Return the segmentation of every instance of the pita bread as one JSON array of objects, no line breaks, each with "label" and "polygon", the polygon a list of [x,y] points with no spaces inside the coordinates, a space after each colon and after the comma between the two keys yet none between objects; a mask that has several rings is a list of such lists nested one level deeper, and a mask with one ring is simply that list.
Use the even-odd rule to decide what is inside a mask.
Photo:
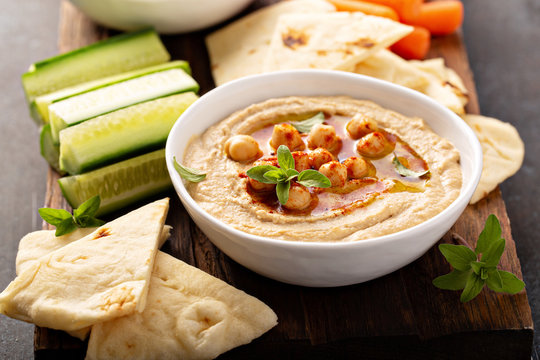
[{"label": "pita bread", "polygon": [[102,226],[92,233],[53,252],[40,258],[37,262],[20,273],[0,295],[0,313],[21,320],[34,323],[39,326],[68,331],[76,330],[137,311],[141,312],[145,308],[147,291],[160,234],[163,227],[168,208],[168,198],[147,205]]},{"label": "pita bread", "polygon": [[249,75],[257,74],[262,72],[262,65],[265,60],[275,26],[280,15],[288,13],[335,12],[335,7],[324,0],[296,0],[294,1],[283,1],[271,6],[265,7],[242,18],[219,30],[207,36],[206,43],[210,58],[212,72],[215,84],[218,86],[235,79]]},{"label": "pita bread", "polygon": [[477,188],[470,202],[472,205],[486,196],[501,183],[519,170],[523,162],[524,156],[524,144],[517,131],[512,125],[493,118],[477,115],[465,115],[463,118],[476,134],[482,147],[483,155],[483,166],[481,178]]},{"label": "pita bread", "polygon": [[362,61],[378,51],[391,45],[412,31],[412,27],[387,19],[375,16],[365,15],[361,13],[336,12],[336,13],[288,14],[280,16],[276,25],[266,60],[263,68],[264,72],[291,69],[314,68],[353,71],[356,64]]},{"label": "pita bread", "polygon": [[[55,236],[55,230],[41,230],[32,232],[26,235],[20,240],[16,260],[16,274],[20,274],[26,269],[32,266],[39,258],[73,242],[80,239],[96,230],[98,228],[77,228],[74,232],[58,237]],[[171,226],[165,225],[162,230],[159,240],[158,248],[160,248],[163,244],[170,236]]]},{"label": "pita bread", "polygon": [[427,77],[423,71],[419,70],[414,66],[399,56],[388,50],[384,49],[377,52],[356,65],[353,72],[364,75],[373,77],[384,80],[416,90],[425,87],[429,82]]},{"label": "pita bread", "polygon": [[418,69],[435,76],[439,81],[443,83],[445,87],[449,87],[452,91],[459,99],[464,107],[468,102],[468,92],[461,78],[453,69],[446,67],[442,58],[435,58],[422,61],[412,60],[409,62]]},{"label": "pita bread", "polygon": [[143,312],[94,325],[91,332],[86,359],[211,359],[232,348],[247,343],[263,334],[277,324],[277,317],[271,309],[259,300],[196,268],[162,252],[158,252],[150,285],[146,308]]}]

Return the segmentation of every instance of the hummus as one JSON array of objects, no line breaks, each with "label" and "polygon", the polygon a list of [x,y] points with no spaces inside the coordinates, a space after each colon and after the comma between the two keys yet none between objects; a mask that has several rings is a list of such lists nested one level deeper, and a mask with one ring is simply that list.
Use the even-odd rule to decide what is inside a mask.
[{"label": "hummus", "polygon": [[[459,195],[462,179],[458,152],[450,142],[431,131],[422,119],[406,117],[400,114],[383,108],[372,102],[338,96],[334,97],[291,97],[272,99],[248,107],[235,113],[207,130],[203,135],[193,140],[188,146],[183,163],[187,167],[199,169],[208,174],[206,180],[199,183],[187,183],[187,191],[202,208],[213,216],[236,229],[255,235],[294,241],[332,242],[361,240],[397,232],[424,222],[448,207]],[[353,116],[360,113],[374,119],[380,128],[397,139],[393,154],[373,161],[378,173],[370,179],[353,200],[339,192],[318,191],[319,205],[308,212],[293,213],[273,208],[264,202],[256,201],[249,189],[248,180],[244,173],[254,164],[237,162],[227,157],[224,147],[225,142],[232,136],[240,134],[252,135],[256,139],[261,139],[265,131],[274,124],[308,118],[319,112],[323,112],[328,123],[333,125],[343,140],[343,146],[337,157],[340,162],[351,156],[359,156],[352,144],[357,142],[347,137],[345,126]],[[404,177],[396,171],[392,162],[394,155],[400,158],[405,151],[409,151],[429,170],[429,174],[418,178]],[[265,157],[273,155],[273,150],[268,143],[259,143]],[[349,204],[343,201],[348,198]]]}]

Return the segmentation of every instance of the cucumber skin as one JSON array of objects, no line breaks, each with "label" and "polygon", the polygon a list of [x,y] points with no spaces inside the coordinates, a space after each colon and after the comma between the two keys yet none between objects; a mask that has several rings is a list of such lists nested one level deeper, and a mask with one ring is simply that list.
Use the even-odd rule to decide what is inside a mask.
[{"label": "cucumber skin", "polygon": [[[165,158],[165,149],[159,150],[104,167],[84,174],[64,177],[59,179],[58,182],[62,193],[72,208],[77,208],[85,201],[92,196],[96,195],[100,195],[101,199],[101,204],[96,216],[104,215],[122,208],[136,202],[166,191],[172,188],[172,184],[167,170]],[[156,166],[155,173],[159,176],[151,178],[149,177],[147,182],[138,187],[139,189],[134,192],[134,188],[128,189],[122,193],[111,196],[107,196],[106,188],[113,186],[108,180],[108,175],[118,171],[119,166],[127,169],[131,169],[131,173],[136,174],[141,172],[144,165],[151,162]],[[102,190],[85,195],[82,188],[90,186],[94,177],[94,186]],[[136,179],[140,180],[144,180],[142,176],[137,176]]]},{"label": "cucumber skin", "polygon": [[[81,152],[80,148],[86,145],[83,141],[69,141],[75,131],[85,134],[90,134],[92,126],[94,132],[99,131],[99,122],[109,122],[107,117],[112,116],[115,112],[100,116],[82,123],[67,128],[61,131],[60,150],[60,157],[59,161],[61,170],[73,175],[79,174],[146,152],[154,150],[163,146],[174,123],[178,118],[198,97],[194,92],[188,92],[157,99],[151,101],[158,101],[175,96],[182,97],[182,105],[186,106],[178,111],[178,112],[165,119],[167,123],[165,128],[158,130],[159,135],[152,134],[152,130],[156,130],[157,123],[149,124],[151,123],[139,124],[138,135],[146,135],[153,136],[152,140],[139,141],[136,145],[126,146],[125,144],[132,140],[133,136],[129,131],[124,130],[114,133],[105,134],[118,148],[114,151],[107,150],[102,155],[88,159],[75,159],[73,153],[84,154],[84,151]],[[92,148],[105,148],[104,144],[96,144]],[[98,138],[94,137],[94,142],[99,142],[103,137]],[[118,112],[129,110],[130,107],[118,110]],[[157,121],[164,121],[161,117]]]},{"label": "cucumber skin", "polygon": [[[41,97],[61,92],[61,93],[58,97],[51,101],[48,105],[65,99],[124,81],[161,71],[177,68],[184,70],[189,75],[191,75],[191,69],[188,62],[183,60],[178,60],[170,62],[121,73],[98,79],[59,90],[56,92],[42,95]],[[40,97],[36,97],[29,105],[31,115],[38,125],[44,124],[49,122],[48,115],[43,113],[37,104]]]},{"label": "cucumber skin", "polygon": [[55,145],[52,138],[52,134],[50,124],[45,124],[40,131],[40,152],[43,158],[48,162],[51,167],[57,171],[57,172],[62,175],[66,173],[60,169],[59,162],[59,146]]},{"label": "cucumber skin", "polygon": [[[63,54],[57,55],[48,59],[34,63],[30,67],[29,71],[23,74],[21,78],[27,100],[30,104],[35,97],[84,82],[115,74],[120,72],[133,70],[148,66],[166,62],[170,60],[170,55],[165,48],[156,32],[152,29],[144,29],[139,31],[121,34]],[[85,61],[84,57],[85,53],[94,53],[101,48],[107,48],[118,43],[125,43],[149,37],[156,49],[153,59],[143,64],[136,64],[124,69],[118,70],[118,66],[110,67],[96,67],[88,66],[87,70],[82,78],[77,76],[67,77],[61,77],[68,80],[60,81],[50,80],[58,76],[44,74],[48,68],[58,66],[63,66],[68,63],[73,59],[77,62]],[[126,61],[135,54],[128,54],[125,58]],[[47,83],[47,86],[39,85],[35,83]],[[122,58],[120,53],[118,58]],[[81,56],[83,60],[78,60]]]}]

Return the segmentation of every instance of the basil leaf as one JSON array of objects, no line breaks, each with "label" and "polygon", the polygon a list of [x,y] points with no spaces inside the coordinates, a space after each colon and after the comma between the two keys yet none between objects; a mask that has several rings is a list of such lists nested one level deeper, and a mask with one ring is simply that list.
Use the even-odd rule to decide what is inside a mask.
[{"label": "basil leaf", "polygon": [[295,161],[290,151],[287,146],[283,145],[278,146],[277,154],[277,158],[279,166],[284,170],[293,169],[295,168]]},{"label": "basil leaf", "polygon": [[486,263],[475,261],[474,261],[470,263],[472,269],[475,274],[480,275],[482,269],[484,268],[485,264]]},{"label": "basil leaf", "polygon": [[56,229],[55,236],[61,236],[72,232],[76,230],[77,226],[74,221],[72,217],[70,216],[71,217],[64,220],[57,225],[56,224]]},{"label": "basil leaf", "polygon": [[59,226],[61,223],[67,219],[72,219],[72,215],[66,210],[62,209],[40,208],[38,211],[42,219],[48,223],[55,226]]},{"label": "basil leaf", "polygon": [[487,219],[483,230],[479,236],[476,247],[475,252],[477,254],[483,253],[488,250],[489,246],[490,246],[491,242],[497,240],[501,238],[502,230],[499,221],[495,215],[490,214]]},{"label": "basil leaf", "polygon": [[287,181],[290,181],[297,177],[299,174],[299,172],[297,170],[293,169],[288,169],[287,171],[286,169]]},{"label": "basil leaf", "polygon": [[499,263],[505,247],[505,239],[500,238],[500,239],[494,241],[482,255],[481,261],[485,262],[487,266],[495,266]]},{"label": "basil leaf", "polygon": [[471,269],[471,262],[476,261],[476,254],[472,250],[465,246],[461,245],[444,244],[440,244],[439,249],[443,255],[452,266],[457,270],[462,271],[466,271]]},{"label": "basil leaf", "polygon": [[475,298],[482,290],[484,286],[486,281],[481,279],[479,275],[473,273],[470,274],[460,298],[461,302],[467,302]]},{"label": "basil leaf", "polygon": [[76,219],[82,216],[92,216],[98,211],[100,204],[100,197],[101,196],[97,195],[93,197],[92,197],[81,204],[78,208],[73,211],[73,215]]},{"label": "basil leaf", "polygon": [[402,164],[394,152],[394,157],[392,161],[393,164],[396,170],[401,176],[408,177],[420,177],[428,173],[429,169],[422,172],[416,172],[412,170],[409,169]]},{"label": "basil leaf", "polygon": [[433,285],[441,289],[448,290],[460,290],[464,289],[466,284],[467,280],[471,273],[471,271],[467,271],[463,272],[461,271],[455,270],[447,274],[438,277],[433,280]]},{"label": "basil leaf", "polygon": [[290,122],[291,125],[296,128],[299,132],[303,133],[307,133],[310,132],[312,127],[318,124],[322,124],[325,120],[325,117],[323,112],[319,112],[314,116],[305,120],[299,121],[294,121]]},{"label": "basil leaf", "polygon": [[525,287],[525,283],[514,275],[512,273],[500,270],[497,270],[502,279],[502,291],[511,294],[515,294],[521,291]]},{"label": "basil leaf", "polygon": [[84,228],[93,227],[98,227],[106,223],[105,222],[105,221],[89,216],[84,215],[81,217],[79,217],[75,219],[75,223],[80,227]]},{"label": "basil leaf", "polygon": [[287,202],[289,198],[290,182],[286,181],[288,182],[283,182],[277,183],[276,189],[276,193],[280,204],[285,205]]},{"label": "basil leaf", "polygon": [[273,183],[285,182],[287,178],[286,174],[279,169],[275,170],[271,170],[267,172],[263,175],[264,178]]},{"label": "basil leaf", "polygon": [[314,187],[327,188],[331,186],[330,180],[324,175],[316,170],[309,169],[301,172],[298,176],[297,182],[302,185],[309,187]]},{"label": "basil leaf", "polygon": [[259,165],[261,166],[256,166],[249,169],[246,173],[247,176],[253,179],[262,183],[273,184],[277,183],[269,180],[264,177],[264,173],[274,170],[278,170],[278,168],[270,165]]},{"label": "basil leaf", "polygon": [[491,271],[488,273],[487,284],[488,288],[494,291],[498,292],[502,292],[503,282],[502,278],[498,270],[493,270],[495,271]]},{"label": "basil leaf", "polygon": [[182,165],[177,162],[175,157],[173,157],[174,165],[174,167],[178,174],[184,179],[190,182],[192,182],[197,183],[202,181],[206,178],[206,174],[199,170],[186,167]]}]

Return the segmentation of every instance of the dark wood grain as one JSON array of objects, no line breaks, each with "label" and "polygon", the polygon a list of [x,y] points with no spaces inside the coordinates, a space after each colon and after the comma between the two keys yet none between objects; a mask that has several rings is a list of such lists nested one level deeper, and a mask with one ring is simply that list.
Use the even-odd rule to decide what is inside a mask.
[{"label": "dark wood grain", "polygon": [[[328,289],[306,288],[283,284],[260,276],[235,263],[213,246],[191,220],[175,195],[171,192],[171,210],[166,222],[174,227],[173,235],[163,250],[259,298],[273,308],[279,319],[279,325],[250,344],[233,350],[219,357],[223,359],[281,358],[286,359],[312,358],[449,359],[461,358],[518,359],[530,359],[533,332],[531,315],[526,292],[511,296],[485,290],[470,303],[460,304],[459,293],[439,290],[431,284],[433,278],[451,270],[435,246],[422,257],[408,266],[384,277],[358,285]],[[507,245],[501,264],[503,270],[511,271],[522,277],[506,210],[498,188],[485,199],[469,207],[440,242],[457,244],[465,242],[472,246],[489,214],[494,213],[500,219]],[[163,41],[174,58],[189,60],[194,76],[201,85],[201,94],[214,87],[203,39],[207,31],[180,36],[164,36]],[[62,5],[59,47],[61,51],[67,51],[108,36],[107,30],[94,24],[66,1]],[[443,57],[448,65],[461,75],[469,91],[470,101],[466,111],[473,113],[480,113],[473,79],[461,34],[434,39],[430,57]],[[36,327],[35,346],[36,358],[79,358],[84,354],[85,344],[61,332]],[[50,169],[47,187],[46,206],[68,208],[57,186],[58,175]],[[272,2],[267,0],[255,2],[248,11]]]}]

